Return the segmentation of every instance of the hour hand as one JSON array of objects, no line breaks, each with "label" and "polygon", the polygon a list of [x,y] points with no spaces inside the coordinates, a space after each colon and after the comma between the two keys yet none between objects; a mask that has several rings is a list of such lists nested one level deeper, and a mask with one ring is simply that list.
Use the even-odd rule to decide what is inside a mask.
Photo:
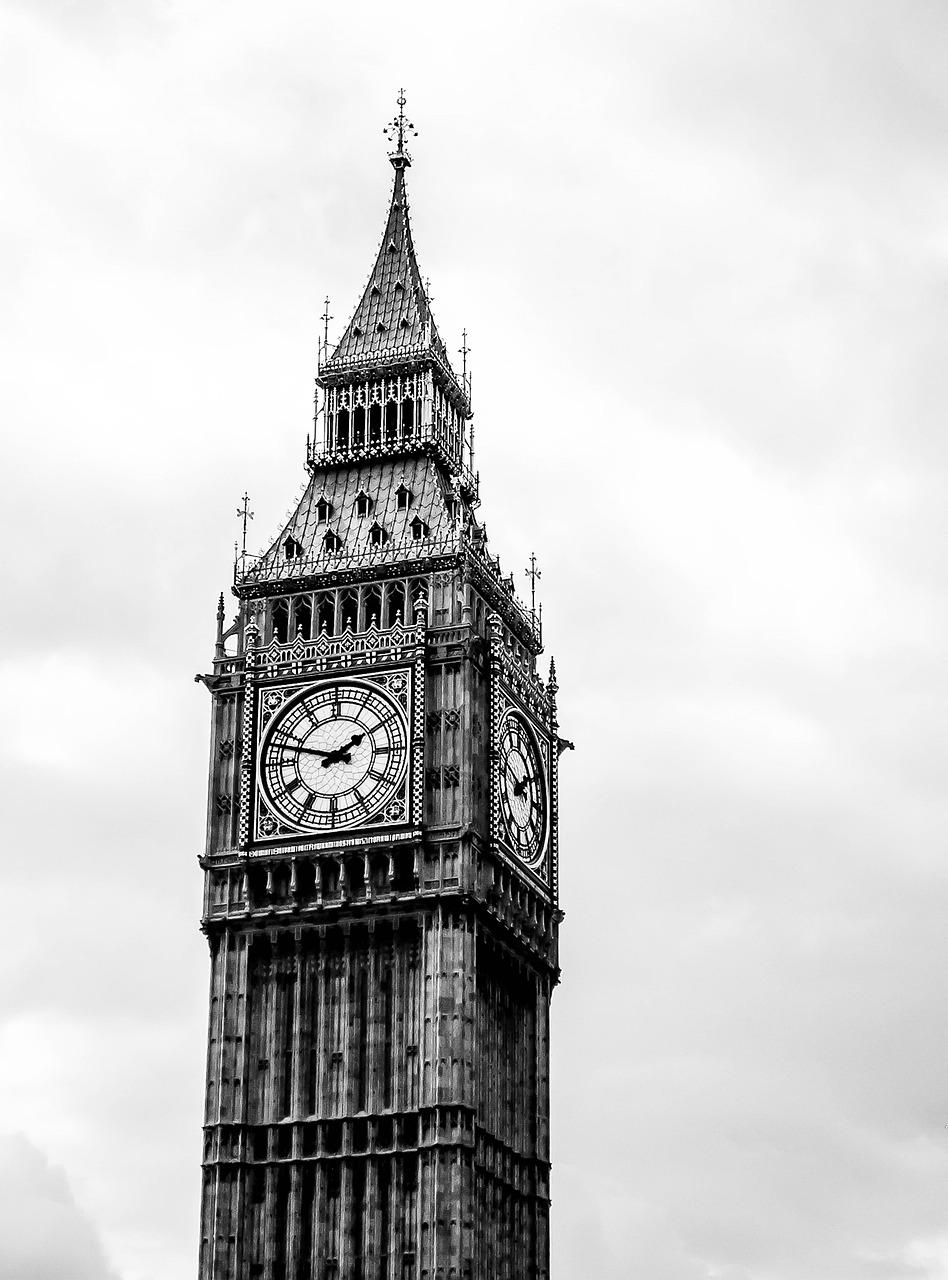
[{"label": "hour hand", "polygon": [[519,797],[523,795],[529,784],[531,778],[527,774],[524,778],[514,784],[513,791],[514,795]]}]

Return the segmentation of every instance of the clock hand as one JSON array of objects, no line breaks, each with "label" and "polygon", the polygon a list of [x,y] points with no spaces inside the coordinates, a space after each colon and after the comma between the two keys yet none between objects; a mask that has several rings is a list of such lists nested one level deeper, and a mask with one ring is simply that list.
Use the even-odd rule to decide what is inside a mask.
[{"label": "clock hand", "polygon": [[515,783],[513,790],[515,796],[522,796],[530,782],[530,778],[529,775],[525,775],[523,779]]},{"label": "clock hand", "polygon": [[322,767],[327,768],[335,763],[342,762],[349,763],[351,760],[350,747],[358,745],[364,740],[364,734],[353,734],[349,741],[331,752],[323,753],[326,757],[322,762]]},{"label": "clock hand", "polygon": [[284,743],[277,744],[279,749],[323,756],[328,756],[334,753],[299,745]]}]

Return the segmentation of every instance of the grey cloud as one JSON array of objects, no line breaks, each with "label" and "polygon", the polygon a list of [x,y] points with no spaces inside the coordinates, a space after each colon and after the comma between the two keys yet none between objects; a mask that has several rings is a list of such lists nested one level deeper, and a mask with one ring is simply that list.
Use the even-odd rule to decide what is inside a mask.
[{"label": "grey cloud", "polygon": [[0,1134],[0,1274],[12,1280],[117,1280],[118,1276],[108,1263],[98,1231],[76,1202],[64,1172],[51,1164],[41,1150],[22,1134]]}]

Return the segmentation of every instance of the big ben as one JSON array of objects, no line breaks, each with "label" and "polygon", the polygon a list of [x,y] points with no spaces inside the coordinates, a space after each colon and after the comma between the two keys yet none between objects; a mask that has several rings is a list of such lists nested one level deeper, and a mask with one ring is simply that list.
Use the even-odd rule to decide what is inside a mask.
[{"label": "big ben", "polygon": [[549,1011],[558,969],[556,681],[537,674],[541,627],[488,546],[470,448],[470,386],[452,367],[417,264],[409,221],[404,96],[392,128],[394,178],[385,227],[367,285],[338,343],[320,349],[317,434],[307,449],[308,485],[282,531],[262,555],[239,557],[235,572],[236,620],[228,627],[221,602],[213,670],[203,678],[213,701],[203,923],[211,959],[200,1259],[200,1280],[435,1280],[547,1280],[549,1273]]}]

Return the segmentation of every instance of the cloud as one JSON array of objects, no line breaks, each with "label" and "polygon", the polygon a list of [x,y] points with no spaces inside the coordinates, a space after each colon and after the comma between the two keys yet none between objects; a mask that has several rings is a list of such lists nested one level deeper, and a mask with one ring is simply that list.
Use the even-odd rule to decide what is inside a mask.
[{"label": "cloud", "polygon": [[0,1134],[0,1276],[16,1280],[118,1280],[118,1274],[108,1263],[98,1231],[90,1219],[77,1204],[64,1171],[52,1165],[42,1151],[23,1134]]}]

